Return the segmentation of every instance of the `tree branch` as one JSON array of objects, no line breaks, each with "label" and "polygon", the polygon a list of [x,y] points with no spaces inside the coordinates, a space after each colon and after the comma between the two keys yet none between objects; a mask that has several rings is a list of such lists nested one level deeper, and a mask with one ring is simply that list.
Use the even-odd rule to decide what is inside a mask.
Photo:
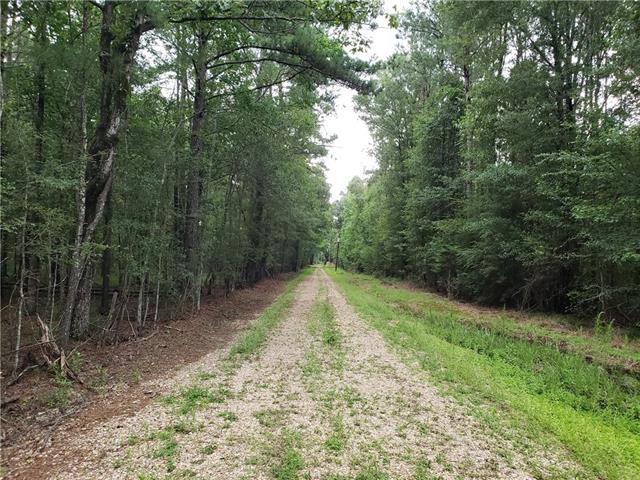
[{"label": "tree branch", "polygon": [[[291,75],[287,77],[279,79],[269,83],[256,86],[247,90],[248,92],[252,92],[272,87],[286,82],[292,80],[299,75],[304,72],[310,69],[310,67],[304,67],[304,66]],[[207,98],[210,99],[233,95],[237,94],[239,90],[235,88],[234,90],[213,95]]]},{"label": "tree branch", "polygon": [[254,63],[271,62],[281,64],[287,66],[294,67],[313,68],[313,67],[306,65],[290,62],[270,57],[266,57],[262,58],[258,58],[239,60],[234,60],[221,62],[207,68],[212,69],[232,65],[237,65]]},{"label": "tree branch", "polygon": [[254,49],[272,51],[281,52],[279,53],[295,54],[289,50],[279,47],[260,45],[254,44],[245,45],[239,46],[218,54],[211,58],[207,60],[206,64],[208,68],[216,68],[209,66],[212,62],[232,53],[239,51],[250,49]]},{"label": "tree branch", "polygon": [[188,17],[184,17],[177,19],[169,19],[169,23],[184,23],[196,21],[269,21],[303,22],[305,22],[309,20],[304,18],[277,16],[246,16],[242,15],[240,16],[210,16],[196,17],[192,16]]},{"label": "tree branch", "polygon": [[87,4],[88,3],[96,7],[102,11],[104,10],[104,5],[95,0],[87,0]]}]

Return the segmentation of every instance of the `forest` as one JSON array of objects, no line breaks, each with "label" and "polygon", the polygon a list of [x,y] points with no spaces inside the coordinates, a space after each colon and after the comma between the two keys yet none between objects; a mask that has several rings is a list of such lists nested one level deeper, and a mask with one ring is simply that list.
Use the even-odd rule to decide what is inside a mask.
[{"label": "forest", "polygon": [[2,0],[2,274],[3,302],[15,308],[16,323],[3,335],[17,352],[21,345],[21,330],[37,316],[65,344],[69,338],[83,339],[92,334],[111,342],[125,316],[134,318],[135,329],[141,332],[147,322],[157,322],[159,308],[169,306],[177,312],[199,309],[201,295],[219,287],[229,292],[281,272],[294,271],[309,263],[331,221],[327,183],[319,159],[325,151],[318,118],[331,106],[331,94],[321,87],[332,81],[366,92],[370,85],[361,75],[369,66],[350,57],[345,49],[357,50],[365,43],[358,30],[380,7],[375,3],[345,2],[27,2]]},{"label": "forest", "polygon": [[568,313],[628,326],[640,326],[640,90],[640,5],[636,2],[482,2],[419,2],[402,18],[401,27],[407,47],[393,56],[376,74],[376,95],[360,96],[360,106],[374,136],[375,154],[380,167],[367,180],[353,179],[344,198],[336,205],[344,267],[356,271],[410,279],[453,298],[491,305]]},{"label": "forest", "polygon": [[[640,1],[264,0],[0,0],[0,414],[0,478],[15,479],[53,478],[158,479],[197,478],[299,480],[620,479],[640,479]],[[361,143],[356,126],[333,136],[327,126],[341,109],[345,93],[370,134],[368,157],[377,167],[351,179],[338,196],[334,154],[340,139]],[[379,39],[395,37],[388,52]]]}]

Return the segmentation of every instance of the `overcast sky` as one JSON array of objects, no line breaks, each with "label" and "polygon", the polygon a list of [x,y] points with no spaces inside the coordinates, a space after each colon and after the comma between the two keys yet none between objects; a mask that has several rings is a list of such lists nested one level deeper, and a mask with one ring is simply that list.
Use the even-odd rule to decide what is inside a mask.
[{"label": "overcast sky", "polygon": [[[323,159],[327,169],[327,179],[331,187],[331,195],[332,201],[338,199],[341,192],[345,191],[350,180],[355,176],[365,177],[365,172],[376,167],[376,161],[371,154],[372,140],[365,122],[361,119],[356,111],[353,99],[356,93],[344,87],[333,87],[333,91],[337,93],[334,113],[326,117],[323,122],[323,132],[326,136],[337,135],[336,139],[328,150],[328,155]],[[396,48],[397,42],[395,29],[390,28],[385,19],[381,17],[378,21],[379,28],[367,34],[371,40],[370,48],[365,57],[370,60],[380,60],[389,57]],[[408,4],[408,0],[385,0],[384,4],[386,12],[392,12],[395,5],[400,13]]]}]

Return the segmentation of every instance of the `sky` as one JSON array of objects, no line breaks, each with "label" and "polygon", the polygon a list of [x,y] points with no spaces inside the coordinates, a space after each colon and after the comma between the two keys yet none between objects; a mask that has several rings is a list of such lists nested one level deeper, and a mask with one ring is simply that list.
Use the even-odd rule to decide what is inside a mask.
[{"label": "sky", "polygon": [[[328,154],[323,160],[327,168],[326,175],[331,188],[331,201],[337,200],[342,192],[346,191],[347,185],[354,176],[366,177],[366,172],[374,169],[378,166],[371,151],[373,146],[367,125],[356,110],[354,102],[355,92],[345,87],[336,86],[331,89],[336,95],[334,112],[324,118],[322,124],[324,136],[336,135],[336,139],[328,149]],[[371,39],[370,49],[362,58],[369,60],[382,60],[388,58],[395,50],[399,42],[396,38],[396,30],[389,27],[387,20],[381,17],[377,22],[379,27],[366,35]],[[392,12],[395,6],[400,13],[407,6],[407,0],[384,0],[384,8],[386,12]]]}]

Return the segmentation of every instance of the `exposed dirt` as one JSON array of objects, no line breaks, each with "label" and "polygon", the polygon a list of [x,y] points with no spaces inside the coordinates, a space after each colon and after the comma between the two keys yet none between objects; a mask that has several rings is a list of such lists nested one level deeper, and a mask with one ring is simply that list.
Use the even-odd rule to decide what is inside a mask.
[{"label": "exposed dirt", "polygon": [[[59,479],[198,478],[224,479],[301,478],[354,478],[470,478],[503,478],[530,479],[547,470],[571,471],[575,466],[562,459],[564,452],[546,450],[532,442],[517,445],[477,422],[465,407],[440,394],[423,373],[405,364],[389,349],[380,335],[362,322],[323,271],[319,270],[299,285],[292,308],[258,353],[239,365],[226,362],[228,348],[221,348],[162,378],[143,383],[142,389],[174,395],[178,400],[190,388],[203,389],[214,397],[188,414],[179,411],[179,403],[147,402],[144,408],[56,435],[56,444],[47,450],[47,456],[61,455],[65,464],[52,461],[46,477]],[[326,341],[327,321],[314,318],[313,304],[326,298],[334,308],[335,341]],[[45,471],[23,470],[20,478],[34,478]]]},{"label": "exposed dirt", "polygon": [[3,398],[20,398],[2,410],[2,463],[6,478],[48,478],[51,473],[68,462],[63,443],[114,417],[132,416],[164,391],[151,385],[154,380],[167,377],[173,371],[225,346],[282,291],[286,277],[265,280],[253,287],[235,291],[228,297],[217,295],[206,298],[199,313],[183,319],[161,324],[157,330],[145,333],[143,337],[116,345],[100,346],[89,343],[79,346],[83,361],[81,375],[87,387],[75,385],[70,403],[63,408],[47,408],[42,397],[55,389],[50,373],[35,371],[3,391]]}]

